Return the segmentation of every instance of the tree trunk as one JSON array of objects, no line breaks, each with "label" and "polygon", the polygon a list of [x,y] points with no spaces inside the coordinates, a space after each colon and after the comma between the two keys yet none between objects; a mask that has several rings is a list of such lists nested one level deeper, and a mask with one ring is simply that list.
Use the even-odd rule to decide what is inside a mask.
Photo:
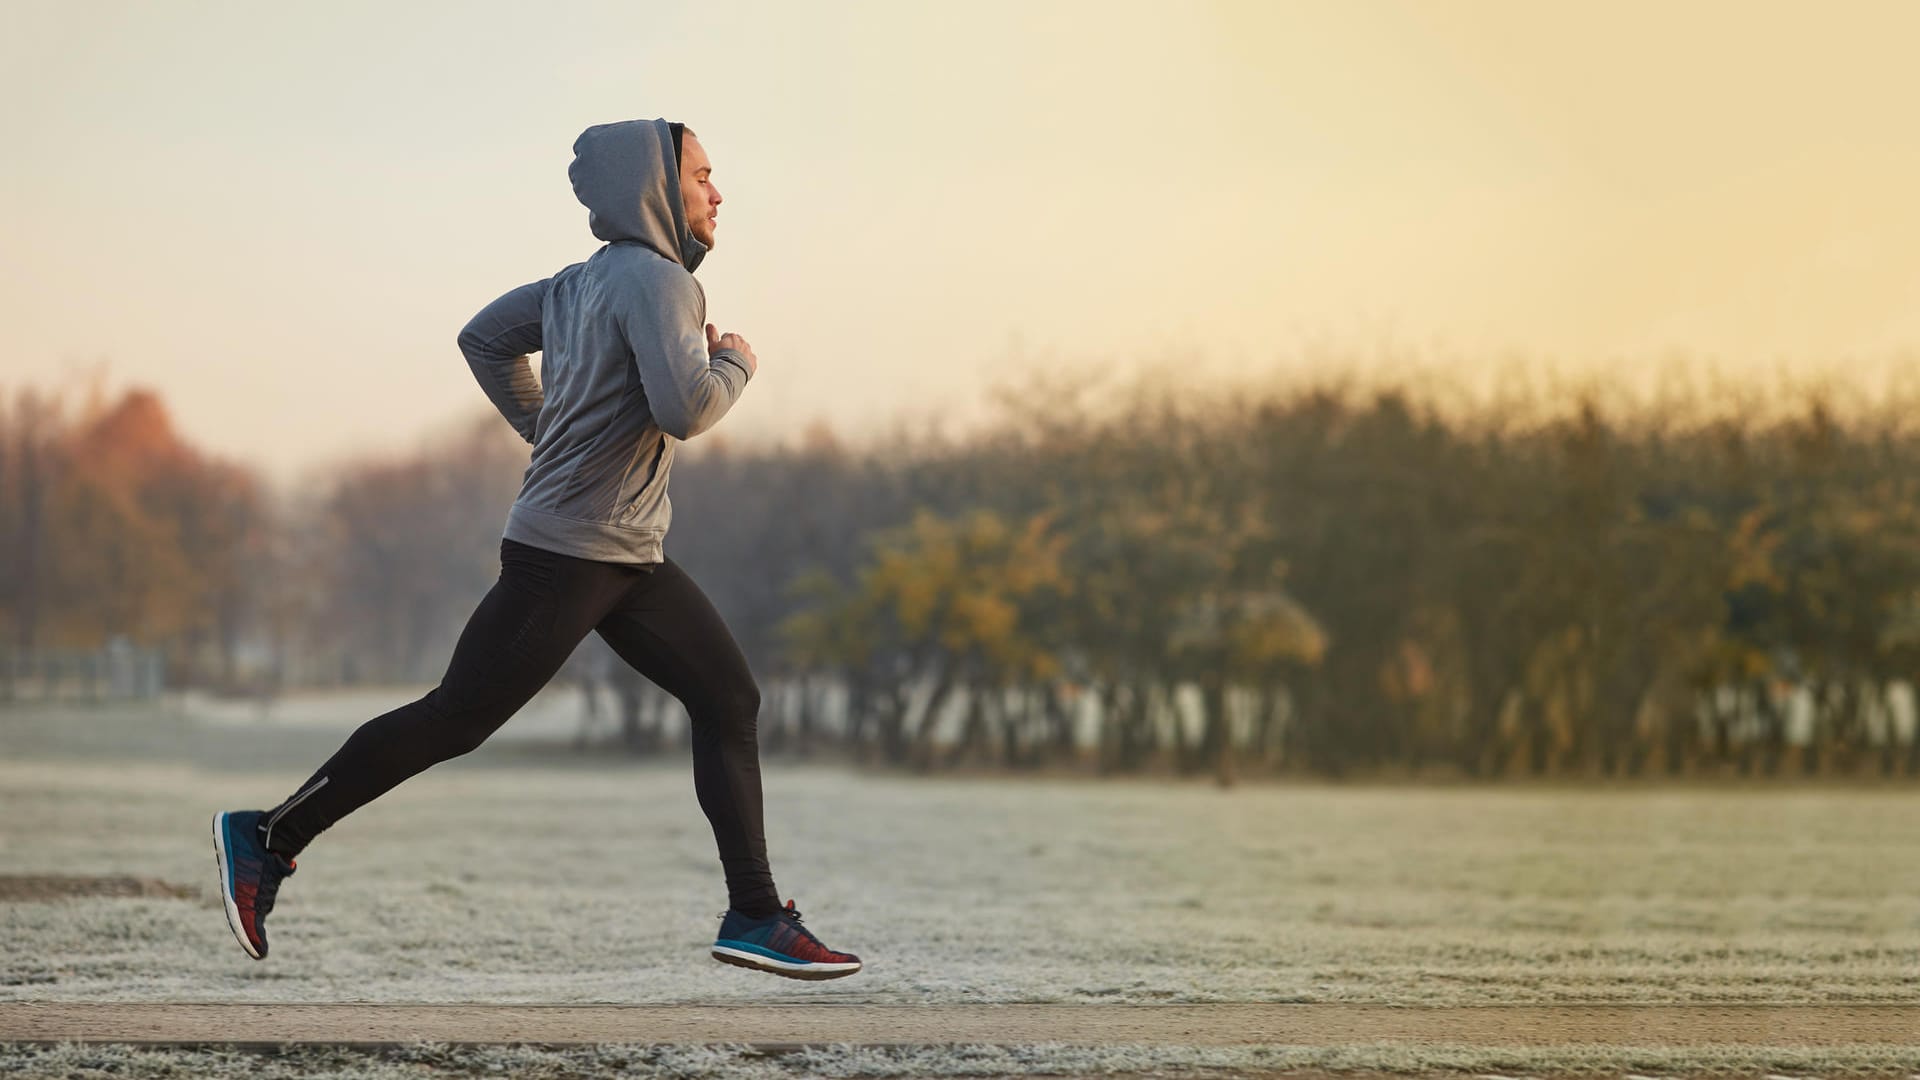
[{"label": "tree trunk", "polygon": [[[1920,717],[1916,717],[1916,727],[1909,733],[1910,737],[1907,747],[1905,770],[1907,777],[1920,777]],[[1920,706],[1920,700],[1915,703]]]},{"label": "tree trunk", "polygon": [[19,602],[16,610],[15,629],[16,644],[22,656],[31,655],[37,644],[41,585],[44,574],[40,565],[42,548],[45,493],[47,489],[45,455],[35,441],[32,416],[24,418],[28,429],[22,436],[20,457],[21,461],[20,563],[18,569]]},{"label": "tree trunk", "polygon": [[[1052,734],[1051,744],[1056,752],[1076,765],[1079,760],[1075,712],[1061,703],[1058,683],[1048,682],[1039,688],[1044,716]],[[1079,705],[1079,699],[1076,695],[1075,704]]]},{"label": "tree trunk", "polygon": [[1189,742],[1184,712],[1180,709],[1179,687],[1176,683],[1167,688],[1167,715],[1170,725],[1171,744],[1176,770],[1183,775],[1191,774],[1199,764],[1202,752]]},{"label": "tree trunk", "polygon": [[1223,674],[1215,674],[1208,679],[1205,695],[1207,717],[1203,742],[1211,752],[1215,781],[1220,787],[1231,787],[1235,781],[1231,721],[1228,711],[1227,683]]},{"label": "tree trunk", "polygon": [[962,763],[968,755],[978,751],[978,756],[985,761],[991,761],[990,734],[986,712],[987,696],[982,687],[970,683],[963,689],[967,696],[965,716],[961,733],[953,746],[949,748],[945,763],[950,768]]},{"label": "tree trunk", "polygon": [[1133,772],[1142,766],[1147,755],[1156,749],[1155,728],[1152,715],[1152,682],[1143,676],[1133,682],[1127,709],[1122,713],[1121,734],[1119,749],[1119,769]]},{"label": "tree trunk", "polygon": [[1019,769],[1028,765],[1030,761],[1020,731],[1025,719],[1024,714],[1007,708],[1004,690],[997,688],[992,693],[992,712],[999,721],[1002,750],[1002,759],[1004,766],[1010,769]]},{"label": "tree trunk", "polygon": [[[953,664],[944,665],[941,674],[917,728],[913,734],[908,754],[915,769],[924,772],[931,768],[935,754],[932,743],[933,731],[945,709],[948,698],[956,691],[958,684],[952,670]],[[960,744],[965,745],[966,737],[964,732]]]}]

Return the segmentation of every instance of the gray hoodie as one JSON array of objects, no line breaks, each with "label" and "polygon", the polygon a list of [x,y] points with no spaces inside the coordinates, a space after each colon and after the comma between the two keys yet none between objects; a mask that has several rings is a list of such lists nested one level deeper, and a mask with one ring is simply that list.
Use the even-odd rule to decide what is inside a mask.
[{"label": "gray hoodie", "polygon": [[[658,119],[596,125],[578,136],[569,173],[576,196],[589,210],[590,229],[605,245],[585,261],[504,294],[478,313],[459,334],[458,344],[486,395],[534,450],[503,536],[542,549],[605,562],[660,563],[672,511],[666,488],[676,443],[708,430],[726,413],[752,375],[747,360],[734,349],[708,354],[704,292],[692,273],[707,252],[687,226],[669,124]],[[530,370],[529,353],[542,352],[538,383]]]}]

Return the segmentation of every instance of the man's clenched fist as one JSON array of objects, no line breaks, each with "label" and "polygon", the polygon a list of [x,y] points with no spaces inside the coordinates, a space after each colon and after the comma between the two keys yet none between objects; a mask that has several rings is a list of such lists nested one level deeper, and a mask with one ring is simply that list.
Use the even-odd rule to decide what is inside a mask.
[{"label": "man's clenched fist", "polygon": [[757,372],[757,360],[746,338],[734,333],[720,334],[712,323],[705,326],[710,356],[724,349],[731,349],[742,355],[746,360],[750,374]]}]

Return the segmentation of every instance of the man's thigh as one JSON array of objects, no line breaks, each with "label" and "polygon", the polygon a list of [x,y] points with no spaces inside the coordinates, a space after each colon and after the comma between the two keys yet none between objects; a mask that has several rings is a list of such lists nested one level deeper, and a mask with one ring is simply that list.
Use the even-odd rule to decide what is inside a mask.
[{"label": "man's thigh", "polygon": [[639,582],[598,623],[596,631],[626,663],[694,710],[757,694],[746,657],[707,594],[670,558]]},{"label": "man's thigh", "polygon": [[621,569],[522,545],[503,543],[500,577],[477,606],[460,637],[442,683],[443,693],[458,699],[472,695],[528,697],[551,679],[582,639],[622,596],[630,578]]}]

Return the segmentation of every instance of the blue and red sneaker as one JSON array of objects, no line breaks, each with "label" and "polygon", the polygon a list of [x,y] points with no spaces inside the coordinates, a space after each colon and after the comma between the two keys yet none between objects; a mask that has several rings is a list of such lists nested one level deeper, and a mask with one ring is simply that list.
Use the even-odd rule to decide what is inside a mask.
[{"label": "blue and red sneaker", "polygon": [[250,957],[263,960],[269,951],[263,920],[272,910],[280,882],[295,871],[295,862],[262,846],[257,829],[262,811],[227,811],[214,815],[212,829],[222,898],[229,926]]},{"label": "blue and red sneaker", "polygon": [[735,910],[725,912],[718,937],[712,948],[712,957],[721,962],[797,979],[820,980],[848,976],[861,970],[862,964],[858,956],[829,949],[801,924],[801,914],[790,899],[783,910],[774,915],[756,919]]}]

